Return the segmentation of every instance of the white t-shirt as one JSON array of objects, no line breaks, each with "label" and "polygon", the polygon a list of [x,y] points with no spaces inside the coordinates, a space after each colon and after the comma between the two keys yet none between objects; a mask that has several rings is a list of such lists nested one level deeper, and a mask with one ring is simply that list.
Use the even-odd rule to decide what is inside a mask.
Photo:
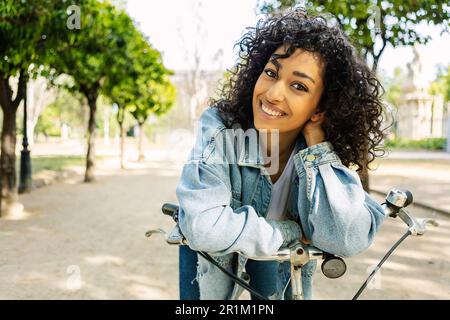
[{"label": "white t-shirt", "polygon": [[266,218],[272,220],[278,220],[278,221],[286,219],[286,214],[287,200],[290,188],[291,179],[294,172],[294,160],[293,162],[294,150],[290,156],[286,165],[282,173],[276,182],[272,186],[272,190],[270,203],[268,208],[268,212]]}]

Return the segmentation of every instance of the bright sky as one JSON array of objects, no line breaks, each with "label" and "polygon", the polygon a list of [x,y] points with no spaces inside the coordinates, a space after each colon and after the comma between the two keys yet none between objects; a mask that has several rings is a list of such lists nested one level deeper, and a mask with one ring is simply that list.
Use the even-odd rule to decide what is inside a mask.
[{"label": "bright sky", "polygon": [[[254,26],[258,19],[255,14],[255,8],[257,0],[206,0],[201,7],[197,7],[198,0],[128,0],[126,8],[131,17],[137,22],[140,29],[148,36],[151,43],[156,49],[163,53],[163,57],[166,67],[175,70],[187,69],[194,65],[194,50],[196,42],[201,54],[200,65],[206,69],[231,68],[236,58],[236,48],[233,52],[233,46],[243,33],[246,27]],[[450,63],[450,35],[439,36],[438,28],[426,27],[422,28],[432,35],[433,39],[427,46],[419,46],[422,57],[424,75],[425,79],[430,80],[434,79],[438,63],[446,65]],[[406,70],[406,63],[413,59],[412,47],[402,47],[395,49],[387,47],[381,58],[379,69],[390,76],[395,67],[399,66]],[[219,49],[223,54],[221,59],[218,54]]]}]

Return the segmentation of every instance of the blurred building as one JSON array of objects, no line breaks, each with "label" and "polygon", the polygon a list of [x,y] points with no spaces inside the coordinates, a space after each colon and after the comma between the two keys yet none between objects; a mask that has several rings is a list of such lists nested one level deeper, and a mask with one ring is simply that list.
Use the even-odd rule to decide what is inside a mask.
[{"label": "blurred building", "polygon": [[431,96],[428,92],[428,84],[423,78],[421,57],[417,47],[413,47],[414,56],[413,61],[407,64],[408,72],[407,80],[403,87],[403,98],[398,107],[397,120],[397,133],[398,137],[415,140],[432,137],[445,137],[447,132],[447,113],[444,107],[444,97],[440,95]]}]

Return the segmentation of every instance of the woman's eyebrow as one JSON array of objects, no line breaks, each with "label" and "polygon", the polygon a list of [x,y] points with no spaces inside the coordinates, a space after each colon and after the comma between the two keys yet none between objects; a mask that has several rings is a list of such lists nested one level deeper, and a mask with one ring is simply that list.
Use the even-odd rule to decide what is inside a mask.
[{"label": "woman's eyebrow", "polygon": [[[293,75],[297,75],[296,76],[308,79],[313,83],[315,84],[315,82],[313,78],[303,72],[297,71],[293,71]],[[281,69],[282,67],[282,65],[276,60],[275,59],[271,59],[270,62],[276,66],[277,68]]]}]

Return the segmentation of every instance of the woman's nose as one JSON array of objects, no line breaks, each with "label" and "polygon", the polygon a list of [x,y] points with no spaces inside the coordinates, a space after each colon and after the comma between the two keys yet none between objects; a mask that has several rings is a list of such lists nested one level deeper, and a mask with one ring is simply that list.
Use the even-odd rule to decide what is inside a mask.
[{"label": "woman's nose", "polygon": [[273,103],[283,101],[284,99],[284,92],[283,83],[282,85],[281,81],[277,81],[267,90],[266,95],[267,99],[271,102]]}]

